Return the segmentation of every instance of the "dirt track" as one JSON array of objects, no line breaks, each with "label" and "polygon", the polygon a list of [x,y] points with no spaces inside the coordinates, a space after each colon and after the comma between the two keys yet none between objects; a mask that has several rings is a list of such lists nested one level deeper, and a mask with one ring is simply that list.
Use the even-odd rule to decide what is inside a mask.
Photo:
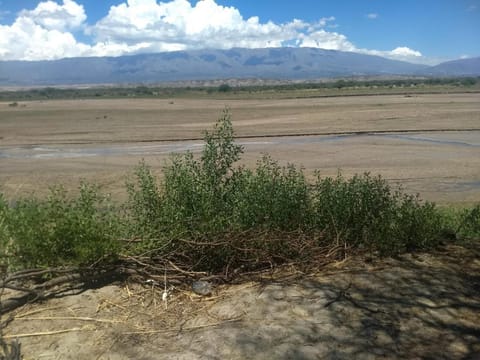
[{"label": "dirt track", "polygon": [[271,278],[266,274],[264,281],[218,288],[212,297],[201,298],[188,291],[173,290],[166,310],[161,300],[162,287],[114,285],[28,306],[17,312],[14,320],[6,329],[7,336],[24,335],[19,339],[26,359],[266,359],[479,359],[480,352],[480,247],[469,249],[451,246],[434,254],[406,255],[396,260],[373,260],[355,258],[311,274],[293,273],[287,270]]}]

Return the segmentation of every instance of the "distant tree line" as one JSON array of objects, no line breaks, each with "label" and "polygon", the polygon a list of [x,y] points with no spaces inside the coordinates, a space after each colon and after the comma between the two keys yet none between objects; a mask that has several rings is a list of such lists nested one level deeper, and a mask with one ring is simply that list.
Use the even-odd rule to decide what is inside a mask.
[{"label": "distant tree line", "polygon": [[194,96],[199,94],[232,93],[246,92],[250,93],[266,91],[282,91],[334,89],[355,89],[382,88],[386,89],[399,88],[409,88],[421,86],[426,87],[439,87],[443,86],[454,87],[472,87],[480,84],[480,77],[461,77],[457,78],[416,78],[394,79],[370,79],[366,80],[354,79],[341,79],[329,81],[308,81],[285,84],[234,86],[224,83],[216,87],[212,86],[180,87],[148,86],[144,85],[140,86],[99,87],[83,88],[62,88],[50,87],[10,91],[0,91],[0,101],[42,100],[57,99],[100,98],[123,98],[127,97],[156,98],[163,98],[187,96]]}]

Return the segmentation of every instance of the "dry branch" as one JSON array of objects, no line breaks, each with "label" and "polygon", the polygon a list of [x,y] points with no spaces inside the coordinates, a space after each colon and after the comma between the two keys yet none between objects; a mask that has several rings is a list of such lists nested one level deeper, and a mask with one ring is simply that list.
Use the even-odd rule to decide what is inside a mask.
[{"label": "dry branch", "polygon": [[30,333],[19,334],[7,335],[4,336],[5,339],[15,339],[27,337],[46,336],[50,335],[54,335],[71,332],[80,331],[92,331],[96,329],[89,327],[83,327],[81,328],[75,328],[59,330],[42,332]]},{"label": "dry branch", "polygon": [[[320,267],[343,257],[344,246],[321,245],[322,234],[306,234],[301,231],[286,232],[282,231],[255,231],[251,230],[238,233],[225,233],[206,238],[179,240],[179,246],[167,254],[161,251],[140,255],[121,256],[114,264],[104,264],[97,262],[93,267],[83,268],[72,268],[26,269],[6,276],[0,283],[0,289],[11,289],[10,297],[2,301],[1,313],[7,313],[27,303],[46,299],[64,294],[70,291],[95,287],[128,278],[143,284],[148,280],[164,283],[166,278],[168,283],[180,287],[189,283],[193,280],[200,279],[218,282],[231,282],[237,279],[252,279],[261,277],[280,264],[290,264],[298,268]],[[219,259],[218,265],[210,263],[215,258]],[[199,271],[209,267],[211,272]]]}]

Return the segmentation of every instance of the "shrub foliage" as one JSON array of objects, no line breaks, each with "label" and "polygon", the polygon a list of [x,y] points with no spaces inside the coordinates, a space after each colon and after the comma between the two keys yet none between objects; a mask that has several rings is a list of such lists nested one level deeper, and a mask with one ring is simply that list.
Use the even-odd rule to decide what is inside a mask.
[{"label": "shrub foliage", "polygon": [[[173,155],[164,168],[161,182],[154,174],[151,168],[143,161],[134,169],[134,177],[127,184],[128,202],[116,207],[92,185],[82,184],[78,196],[70,198],[62,188],[53,188],[49,197],[42,200],[32,197],[18,200],[12,206],[0,195],[0,251],[11,266],[22,267],[55,266],[70,264],[91,264],[101,259],[113,259],[121,252],[154,254],[158,256],[175,256],[190,264],[192,268],[212,271],[249,263],[261,264],[289,260],[307,260],[312,249],[327,245],[363,249],[388,255],[436,246],[441,239],[441,230],[453,218],[444,216],[434,204],[390,187],[386,180],[368,173],[347,178],[339,174],[335,177],[323,177],[318,173],[315,181],[309,184],[302,169],[292,164],[282,166],[266,154],[253,170],[237,165],[244,148],[234,142],[234,133],[229,111],[225,110],[211,131],[204,134],[205,145],[200,155],[189,152]],[[480,206],[458,214],[454,221],[463,236],[480,235]],[[119,247],[119,238],[140,239],[136,245],[125,248]]]},{"label": "shrub foliage", "polygon": [[118,251],[116,239],[120,228],[118,218],[108,199],[100,195],[95,187],[87,184],[81,184],[78,197],[74,198],[67,197],[67,193],[60,187],[52,188],[49,197],[43,201],[33,197],[18,200],[13,206],[9,207],[4,199],[0,204],[1,238],[2,252],[11,267],[34,267],[69,265],[81,265],[90,264],[105,256],[114,254]]}]

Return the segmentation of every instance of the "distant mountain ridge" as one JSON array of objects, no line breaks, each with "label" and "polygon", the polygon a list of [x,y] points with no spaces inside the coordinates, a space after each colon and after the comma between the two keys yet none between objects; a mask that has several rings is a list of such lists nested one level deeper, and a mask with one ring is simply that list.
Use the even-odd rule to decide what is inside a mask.
[{"label": "distant mountain ridge", "polygon": [[433,67],[388,59],[371,55],[313,48],[274,48],[252,49],[235,48],[228,50],[206,50],[184,51],[114,57],[69,58],[51,61],[0,61],[0,86],[37,86],[131,83],[157,83],[169,81],[204,80],[235,78],[283,79],[311,79],[353,76],[410,75],[434,75],[449,76],[480,75],[480,58],[460,60],[442,64]]},{"label": "distant mountain ridge", "polygon": [[427,75],[440,76],[480,76],[480,56],[475,58],[469,58],[456,60],[445,62],[435,66],[429,68],[426,73]]}]

